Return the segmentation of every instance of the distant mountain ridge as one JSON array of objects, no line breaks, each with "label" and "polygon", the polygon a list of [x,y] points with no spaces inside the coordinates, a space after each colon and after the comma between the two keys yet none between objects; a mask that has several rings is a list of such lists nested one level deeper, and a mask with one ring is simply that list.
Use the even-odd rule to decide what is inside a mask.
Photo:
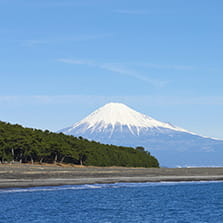
[{"label": "distant mountain ridge", "polygon": [[103,143],[126,146],[143,146],[155,155],[163,166],[223,166],[223,161],[221,157],[223,154],[223,140],[218,140],[211,138],[201,136],[179,127],[177,127],[169,123],[159,121],[138,112],[121,103],[109,103],[98,109],[82,120],[69,127],[66,128],[59,131],[69,135],[81,136],[90,140],[94,140]]}]

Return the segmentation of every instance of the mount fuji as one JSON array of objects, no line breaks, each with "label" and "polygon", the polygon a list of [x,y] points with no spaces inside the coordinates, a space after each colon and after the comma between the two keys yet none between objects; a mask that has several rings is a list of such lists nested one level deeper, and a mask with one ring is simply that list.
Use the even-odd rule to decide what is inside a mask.
[{"label": "mount fuji", "polygon": [[157,157],[162,167],[163,166],[173,167],[180,166],[223,166],[223,140],[219,140],[202,136],[173,125],[169,123],[159,121],[138,112],[121,103],[109,103],[98,109],[82,120],[69,127],[63,129],[59,131],[65,134],[76,136],[81,136],[87,139],[101,142],[101,143],[118,145],[123,146],[143,146],[147,150]]}]

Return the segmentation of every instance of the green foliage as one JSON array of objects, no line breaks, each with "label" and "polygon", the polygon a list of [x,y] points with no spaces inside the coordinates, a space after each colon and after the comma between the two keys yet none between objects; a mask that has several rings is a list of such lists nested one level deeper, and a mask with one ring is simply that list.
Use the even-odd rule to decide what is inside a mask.
[{"label": "green foliage", "polygon": [[159,164],[156,158],[150,155],[150,153],[145,151],[143,147],[137,147],[136,149],[129,147],[123,147],[111,145],[107,145],[92,141],[79,137],[68,136],[61,133],[58,134],[47,131],[49,130],[44,131],[30,128],[25,128],[19,125],[13,125],[4,122],[0,122],[0,161],[3,162],[37,162],[46,162],[50,163],[57,162],[63,162],[83,165],[104,166],[115,166],[138,167],[159,167]]},{"label": "green foliage", "polygon": [[144,152],[145,151],[144,147],[140,146],[136,147],[136,150],[139,151]]}]

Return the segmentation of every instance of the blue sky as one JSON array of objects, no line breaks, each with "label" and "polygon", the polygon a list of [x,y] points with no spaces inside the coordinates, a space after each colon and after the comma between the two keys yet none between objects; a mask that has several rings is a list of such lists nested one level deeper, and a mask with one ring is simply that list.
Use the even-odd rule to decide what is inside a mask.
[{"label": "blue sky", "polygon": [[35,128],[48,129],[55,131],[70,125],[78,121],[97,108],[111,101],[124,103],[140,112],[144,113],[162,121],[167,121],[186,129],[208,136],[223,138],[223,65],[222,61],[223,55],[223,16],[222,12],[223,4],[222,0],[137,0],[45,0],[0,0],[0,76],[1,80],[0,95],[0,120],[16,123]]}]

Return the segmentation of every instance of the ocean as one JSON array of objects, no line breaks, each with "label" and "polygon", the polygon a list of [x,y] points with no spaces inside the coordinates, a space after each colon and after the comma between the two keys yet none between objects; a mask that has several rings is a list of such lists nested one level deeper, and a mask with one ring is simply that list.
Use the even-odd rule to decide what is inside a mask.
[{"label": "ocean", "polygon": [[83,185],[74,185],[54,187],[42,187],[19,189],[20,188],[10,189],[4,189],[0,190],[0,223],[69,223],[73,222],[106,223],[126,223],[139,222],[164,223],[203,223],[207,222],[216,223],[223,223],[223,182],[170,182],[168,183],[127,183],[105,184]]}]

